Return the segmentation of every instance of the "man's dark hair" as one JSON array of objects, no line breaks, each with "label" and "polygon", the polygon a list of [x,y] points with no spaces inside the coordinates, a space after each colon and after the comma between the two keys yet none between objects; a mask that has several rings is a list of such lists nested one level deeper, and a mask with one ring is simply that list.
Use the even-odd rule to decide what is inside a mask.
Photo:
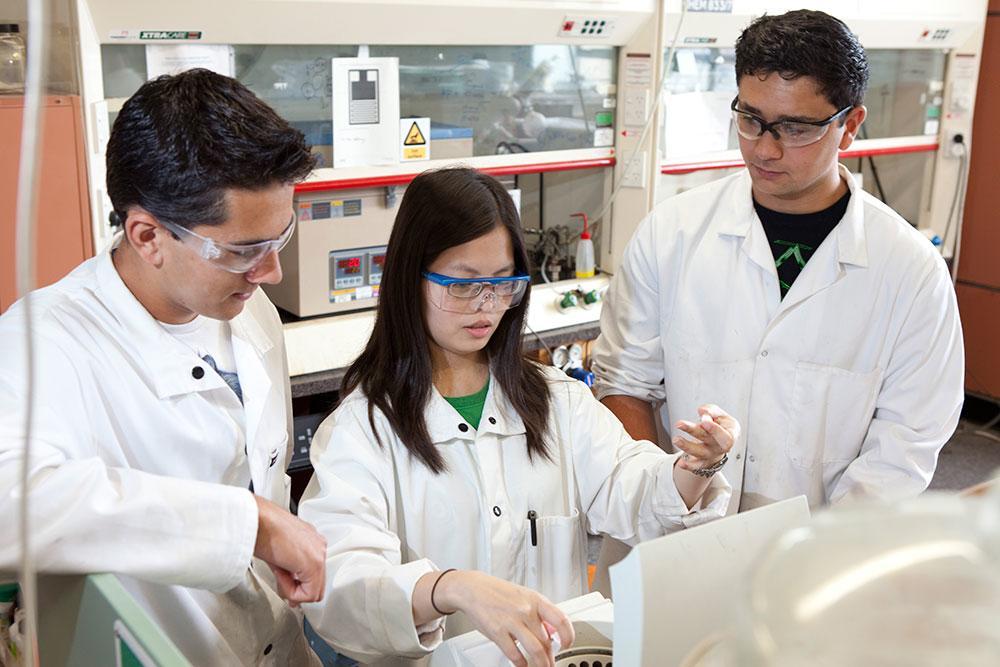
[{"label": "man's dark hair", "polygon": [[823,12],[808,10],[794,10],[778,16],[762,16],[751,23],[736,41],[736,71],[737,83],[743,75],[760,76],[777,73],[787,80],[807,76],[818,82],[821,91],[837,110],[862,104],[869,76],[869,66],[866,54],[858,39],[842,21]]},{"label": "man's dark hair", "polygon": [[203,69],[194,69],[175,75],[165,75],[147,82],[124,104],[113,125],[106,151],[108,193],[120,222],[125,220],[129,206],[140,206],[158,218],[184,227],[221,224],[227,217],[224,195],[226,188],[256,190],[278,184],[290,184],[305,178],[316,164],[301,132],[295,129],[237,80]]}]

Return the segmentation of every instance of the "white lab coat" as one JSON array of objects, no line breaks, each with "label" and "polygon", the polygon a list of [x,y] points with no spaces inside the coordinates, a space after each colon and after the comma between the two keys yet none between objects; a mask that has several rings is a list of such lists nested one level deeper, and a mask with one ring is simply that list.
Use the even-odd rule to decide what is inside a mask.
[{"label": "white lab coat", "polygon": [[[703,497],[700,510],[689,511],[671,479],[675,455],[666,455],[652,443],[631,440],[612,413],[595,400],[588,387],[553,368],[546,371],[552,397],[549,424],[552,461],[529,461],[522,421],[492,379],[478,431],[470,427],[436,390],[424,412],[430,436],[449,468],[439,476],[411,457],[380,411],[375,412],[376,425],[386,447],[378,447],[369,424],[367,399],[357,390],[318,428],[310,455],[316,472],[300,503],[300,516],[315,525],[327,540],[327,591],[323,603],[304,606],[312,626],[341,652],[367,662],[392,654],[417,659],[436,647],[443,636],[439,621],[415,629],[411,610],[413,586],[424,573],[445,568],[474,569],[535,589],[556,602],[586,593],[586,533],[607,533],[631,544],[721,516],[728,504],[729,486],[718,474]],[[458,614],[448,618],[448,636],[469,630],[468,622]],[[537,545],[531,545],[528,510],[537,512]],[[402,660],[388,660],[381,664],[411,664]]]},{"label": "white lab coat", "polygon": [[[258,516],[248,485],[251,478],[256,492],[287,508],[290,482],[284,473],[290,452],[290,402],[281,325],[273,307],[260,290],[231,323],[233,349],[245,399],[246,437],[224,406],[240,406],[234,391],[189,348],[167,333],[129,292],[105,250],[54,285],[35,293],[36,409],[30,487],[34,561],[40,573],[114,572],[193,665],[306,664],[314,658],[303,637],[300,616],[274,594],[270,569],[258,560],[250,570]],[[17,303],[0,320],[0,516],[7,517],[11,536],[18,509],[24,406],[23,303]],[[0,570],[13,571],[19,558],[16,538],[0,541]]]},{"label": "white lab coat", "polygon": [[641,224],[629,245],[604,305],[594,357],[598,397],[617,394],[664,401],[663,424],[691,414],[700,403],[715,402],[739,420],[744,431],[723,471],[734,487],[730,513],[804,493],[813,507],[853,497],[900,498],[921,493],[931,480],[939,451],[955,429],[963,401],[964,351],[955,294],[944,262],[933,246],[887,206],[857,187],[844,167],[840,171],[853,193],[845,216],[810,259],[782,301],[770,246],[752,204],[750,175],[745,171],[663,201]]}]

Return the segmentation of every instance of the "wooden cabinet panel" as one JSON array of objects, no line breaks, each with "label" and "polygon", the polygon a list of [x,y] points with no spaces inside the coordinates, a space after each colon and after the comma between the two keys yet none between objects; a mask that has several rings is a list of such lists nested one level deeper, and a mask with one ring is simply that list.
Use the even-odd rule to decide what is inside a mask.
[{"label": "wooden cabinet panel", "polygon": [[996,179],[1000,171],[1000,135],[997,124],[1000,114],[1000,81],[995,74],[1000,65],[1000,17],[990,16],[987,22],[974,118],[972,152],[964,214],[963,231],[958,280],[1000,287],[1000,209],[998,205]]},{"label": "wooden cabinet panel", "polygon": [[[966,390],[972,393],[1000,399],[1000,273],[1000,209],[998,205],[996,179],[1000,171],[1000,134],[997,130],[997,121],[1000,117],[1000,80],[994,75],[1000,65],[1000,16],[991,14],[987,18],[972,137],[972,151],[965,208],[957,290],[965,340],[966,358]],[[1000,11],[1000,0],[990,0],[990,11]]]},{"label": "wooden cabinet panel", "polygon": [[972,393],[1000,399],[1000,355],[997,347],[1000,342],[1000,290],[996,290],[959,283],[956,288],[962,317],[966,356],[966,390]]},{"label": "wooden cabinet panel", "polygon": [[[82,119],[79,98],[75,96],[53,96],[47,98],[44,109],[44,133],[40,177],[38,216],[36,232],[36,286],[43,286],[56,281],[93,253]],[[0,97],[0,184],[0,312],[10,306],[16,298],[16,278],[14,261],[16,200],[23,108],[23,97]]]}]

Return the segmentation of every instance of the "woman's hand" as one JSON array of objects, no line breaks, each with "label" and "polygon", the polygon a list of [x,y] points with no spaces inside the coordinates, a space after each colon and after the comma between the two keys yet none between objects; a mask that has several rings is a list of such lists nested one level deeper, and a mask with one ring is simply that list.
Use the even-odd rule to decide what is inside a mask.
[{"label": "woman's hand", "polygon": [[[477,629],[496,644],[516,667],[554,667],[551,635],[558,633],[562,649],[569,647],[574,641],[574,630],[567,616],[544,596],[529,589],[477,571],[459,570],[446,574],[440,581],[434,594],[434,602],[440,610],[447,612],[461,610]],[[520,644],[521,650],[515,645],[515,641]]]},{"label": "woman's hand", "polygon": [[675,464],[682,469],[692,471],[711,466],[721,460],[732,448],[740,434],[740,426],[737,420],[714,404],[706,404],[698,408],[700,422],[695,422],[681,420],[676,423],[676,428],[692,436],[693,440],[676,435],[672,441],[675,448],[685,453]]}]

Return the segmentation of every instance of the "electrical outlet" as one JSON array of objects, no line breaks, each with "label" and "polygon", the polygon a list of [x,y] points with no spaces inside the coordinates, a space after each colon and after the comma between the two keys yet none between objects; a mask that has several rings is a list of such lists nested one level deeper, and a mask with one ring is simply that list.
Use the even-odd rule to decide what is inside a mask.
[{"label": "electrical outlet", "polygon": [[646,124],[649,107],[649,92],[646,88],[629,87],[625,89],[623,104],[623,121],[625,126],[630,127],[642,127]]},{"label": "electrical outlet", "polygon": [[940,148],[944,152],[944,156],[948,158],[961,158],[967,151],[967,146],[966,133],[955,130],[950,130],[945,132],[945,139]]},{"label": "electrical outlet", "polygon": [[[639,188],[644,188],[646,184],[646,165],[647,162],[645,150],[633,159],[622,179],[622,187]],[[630,162],[631,156],[621,160],[623,167]]]}]

